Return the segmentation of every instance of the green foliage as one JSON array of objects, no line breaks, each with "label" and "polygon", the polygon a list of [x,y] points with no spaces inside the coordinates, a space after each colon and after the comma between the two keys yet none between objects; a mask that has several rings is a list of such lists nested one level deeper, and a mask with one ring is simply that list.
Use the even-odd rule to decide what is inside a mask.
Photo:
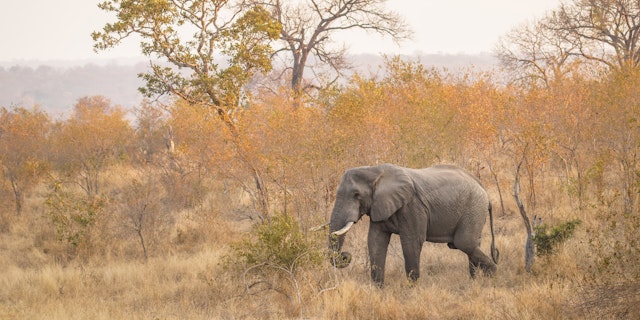
[{"label": "green foliage", "polygon": [[66,242],[75,248],[87,244],[91,227],[93,226],[105,207],[105,201],[97,197],[90,198],[82,197],[70,192],[63,191],[59,183],[56,183],[52,191],[47,196],[45,203],[47,209],[47,214],[55,228],[58,240]]},{"label": "green foliage", "polygon": [[554,226],[543,224],[534,227],[535,235],[533,239],[536,249],[536,254],[539,256],[548,256],[554,254],[557,246],[569,239],[574,233],[577,226],[581,224],[581,219],[569,220],[571,221],[562,222]]},{"label": "green foliage", "polygon": [[[272,19],[267,11],[260,6],[236,5],[223,0],[206,1],[202,0],[188,1],[146,0],[142,1],[122,0],[107,0],[98,5],[103,11],[117,14],[117,21],[105,25],[101,31],[92,33],[96,50],[104,50],[117,46],[126,38],[135,34],[141,37],[141,47],[144,54],[151,57],[163,59],[171,65],[151,63],[151,72],[141,75],[146,82],[146,87],[140,90],[149,97],[170,93],[192,102],[216,107],[218,112],[225,112],[239,104],[242,93],[242,88],[257,72],[268,72],[271,68],[270,56],[273,51],[270,44],[278,37],[281,25]],[[221,58],[227,61],[220,64]]]},{"label": "green foliage", "polygon": [[226,270],[240,271],[246,290],[255,289],[259,284],[266,285],[267,289],[272,289],[292,300],[294,295],[297,303],[302,303],[301,285],[306,285],[297,281],[297,277],[302,268],[318,266],[322,259],[322,249],[318,239],[305,234],[301,231],[298,222],[291,216],[284,214],[276,214],[266,221],[255,226],[251,233],[239,242],[231,245],[231,252],[224,260]]},{"label": "green foliage", "polygon": [[305,234],[301,231],[297,222],[293,217],[283,214],[273,215],[270,220],[256,225],[250,234],[239,242],[232,245],[232,255],[228,261],[227,266],[239,264],[247,268],[261,267],[278,269],[292,273],[304,266],[311,266],[319,264],[322,256],[319,242],[314,238]]}]

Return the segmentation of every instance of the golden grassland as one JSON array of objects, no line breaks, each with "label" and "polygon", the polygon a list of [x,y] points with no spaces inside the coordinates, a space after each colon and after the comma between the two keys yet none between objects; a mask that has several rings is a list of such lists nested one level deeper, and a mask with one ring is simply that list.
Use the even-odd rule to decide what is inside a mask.
[{"label": "golden grassland", "polygon": [[[584,226],[551,257],[537,259],[532,274],[524,272],[524,249],[525,233],[521,218],[512,210],[496,216],[497,245],[501,252],[498,275],[493,278],[480,277],[472,281],[468,275],[466,255],[443,245],[426,243],[423,250],[420,279],[414,286],[405,281],[402,254],[397,236],[393,237],[389,252],[386,285],[384,289],[378,289],[369,280],[366,250],[367,221],[361,221],[347,237],[345,249],[355,255],[352,264],[344,269],[335,269],[325,262],[320,267],[301,270],[297,276],[299,299],[294,295],[288,278],[275,280],[269,284],[254,283],[243,277],[242,270],[235,270],[222,262],[229,253],[229,245],[247,233],[247,223],[219,214],[195,226],[191,232],[201,235],[178,245],[174,239],[146,260],[134,255],[130,258],[115,257],[106,253],[85,259],[63,260],[65,249],[55,238],[38,206],[33,205],[19,217],[4,215],[10,222],[0,236],[0,319],[470,319],[578,319],[608,316],[585,305],[585,270],[594,263],[587,235],[588,226],[599,223],[583,216]],[[487,252],[490,240],[487,225],[482,248]],[[123,240],[111,240],[102,246],[123,246]],[[559,217],[576,215],[565,209],[554,213]],[[613,308],[634,308],[623,301]],[[322,231],[309,236],[326,237]],[[639,314],[627,311],[622,315],[633,316]]]}]

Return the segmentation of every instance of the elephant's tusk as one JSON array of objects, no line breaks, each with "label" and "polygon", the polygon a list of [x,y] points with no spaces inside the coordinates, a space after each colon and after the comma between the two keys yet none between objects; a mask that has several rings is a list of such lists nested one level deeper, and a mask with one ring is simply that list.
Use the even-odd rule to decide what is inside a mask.
[{"label": "elephant's tusk", "polygon": [[337,236],[341,236],[345,234],[345,233],[349,231],[349,229],[353,226],[354,222],[348,222],[345,227],[332,233],[332,235]]},{"label": "elephant's tusk", "polygon": [[308,230],[314,232],[322,230],[329,226],[330,223],[328,221],[327,223],[317,226],[311,228]]}]

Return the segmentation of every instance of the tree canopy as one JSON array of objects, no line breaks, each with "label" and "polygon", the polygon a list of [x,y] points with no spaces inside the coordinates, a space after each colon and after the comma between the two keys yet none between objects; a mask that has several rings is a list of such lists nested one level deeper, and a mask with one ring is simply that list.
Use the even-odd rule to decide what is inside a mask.
[{"label": "tree canopy", "polygon": [[281,27],[264,8],[241,1],[216,0],[212,1],[200,0],[196,1],[186,0],[109,0],[99,4],[100,9],[115,13],[117,17],[116,22],[106,24],[103,29],[92,34],[97,52],[117,46],[121,41],[133,35],[139,36],[141,40],[141,49],[144,54],[161,62],[151,62],[151,72],[142,75],[146,82],[146,87],[141,91],[151,97],[166,94],[172,94],[192,103],[196,103],[214,107],[218,113],[225,114],[238,107],[242,99],[243,88],[255,73],[271,70],[271,41],[277,37]]}]

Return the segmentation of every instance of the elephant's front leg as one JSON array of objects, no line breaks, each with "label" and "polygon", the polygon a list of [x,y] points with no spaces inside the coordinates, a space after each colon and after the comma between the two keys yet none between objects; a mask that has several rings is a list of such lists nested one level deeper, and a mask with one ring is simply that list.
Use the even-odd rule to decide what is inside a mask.
[{"label": "elephant's front leg", "polygon": [[371,222],[368,237],[368,245],[371,269],[371,279],[380,287],[382,287],[384,283],[384,276],[387,252],[391,234],[382,230],[380,224]]},{"label": "elephant's front leg", "polygon": [[420,259],[422,247],[424,240],[420,238],[413,237],[409,235],[402,235],[401,233],[400,237],[402,249],[405,262],[405,269],[407,277],[411,282],[416,282],[420,275]]}]

